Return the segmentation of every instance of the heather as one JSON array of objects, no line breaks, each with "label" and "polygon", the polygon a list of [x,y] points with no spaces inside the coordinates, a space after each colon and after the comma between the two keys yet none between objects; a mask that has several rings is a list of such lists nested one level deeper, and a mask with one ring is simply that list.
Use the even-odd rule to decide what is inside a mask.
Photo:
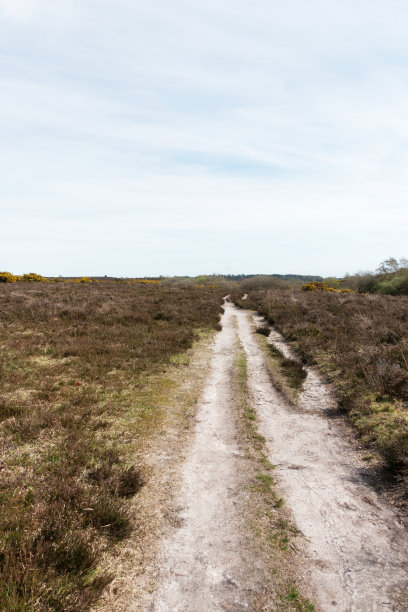
[{"label": "heather", "polygon": [[[129,537],[137,537],[137,517],[131,502],[149,481],[142,462],[144,440],[156,427],[161,415],[154,403],[144,403],[144,388],[150,375],[165,370],[169,362],[187,350],[202,330],[218,328],[223,290],[217,287],[165,286],[156,283],[47,283],[33,282],[21,284],[7,282],[0,286],[0,422],[0,531],[0,609],[5,610],[85,610],[98,598],[102,589],[114,577],[99,569],[100,556]],[[118,426],[126,418],[127,436]]]}]

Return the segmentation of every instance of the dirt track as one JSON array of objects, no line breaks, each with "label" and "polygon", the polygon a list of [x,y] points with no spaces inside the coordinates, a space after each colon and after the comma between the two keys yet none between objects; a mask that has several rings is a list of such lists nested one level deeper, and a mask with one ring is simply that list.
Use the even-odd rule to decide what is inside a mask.
[{"label": "dirt track", "polygon": [[216,338],[210,374],[200,405],[196,420],[195,436],[183,468],[181,494],[176,502],[180,508],[179,518],[180,526],[166,542],[163,552],[162,584],[157,594],[153,610],[160,611],[184,611],[207,612],[219,610],[239,611],[249,609],[248,604],[254,585],[248,574],[243,534],[245,530],[239,511],[242,473],[245,469],[244,460],[239,449],[231,389],[231,381],[236,343],[236,331],[234,325],[234,314],[231,306],[227,306],[223,319],[223,329]]},{"label": "dirt track", "polygon": [[[310,596],[320,611],[368,612],[405,609],[395,603],[397,594],[407,586],[407,534],[393,510],[365,481],[361,462],[351,443],[344,436],[343,430],[327,413],[334,406],[329,394],[316,372],[310,371],[298,409],[291,407],[273,386],[265,362],[266,357],[253,332],[253,315],[226,303],[222,330],[216,339],[210,376],[197,415],[197,421],[192,442],[181,476],[182,484],[177,502],[180,508],[180,523],[169,535],[162,552],[160,585],[151,608],[157,611],[178,611],[205,612],[215,610],[250,610],[253,592],[260,586],[257,581],[261,574],[245,545],[245,527],[241,512],[243,494],[241,478],[245,471],[245,458],[240,454],[233,402],[232,367],[239,337],[248,358],[248,382],[258,417],[259,432],[265,437],[270,461],[278,467],[275,471],[279,486],[299,530],[304,536],[300,551],[299,568],[310,588]],[[280,350],[289,351],[278,335],[272,334],[271,341],[280,344]]]}]

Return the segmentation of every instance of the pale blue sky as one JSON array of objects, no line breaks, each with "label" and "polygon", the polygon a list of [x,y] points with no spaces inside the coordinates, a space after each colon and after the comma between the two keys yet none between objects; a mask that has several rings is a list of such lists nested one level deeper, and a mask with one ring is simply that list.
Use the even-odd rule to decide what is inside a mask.
[{"label": "pale blue sky", "polygon": [[149,3],[136,0],[0,0],[0,268],[20,273],[30,270],[49,275],[93,274],[134,275],[221,273],[312,273],[328,275],[375,268],[386,256],[408,256],[408,4],[401,0],[285,0],[223,0],[155,0]]}]

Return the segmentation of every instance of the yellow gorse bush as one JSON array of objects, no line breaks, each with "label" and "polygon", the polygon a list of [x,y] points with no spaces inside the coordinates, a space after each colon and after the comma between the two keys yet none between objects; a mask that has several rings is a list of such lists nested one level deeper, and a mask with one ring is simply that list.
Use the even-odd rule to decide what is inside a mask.
[{"label": "yellow gorse bush", "polygon": [[0,282],[15,282],[17,281],[17,277],[9,272],[3,271],[1,272],[0,273]]},{"label": "yellow gorse bush", "polygon": [[22,276],[16,275],[11,274],[13,273],[7,272],[0,272],[0,282],[49,282],[48,279],[42,276],[35,273],[31,273],[20,275]]},{"label": "yellow gorse bush", "polygon": [[[15,282],[33,282],[76,283],[95,283],[99,280],[88,277],[65,279],[60,277],[49,279],[33,272],[21,275],[15,275],[6,271],[0,272],[0,282],[14,283]],[[115,281],[120,282],[154,285],[161,283],[161,281],[157,279],[135,279],[114,279]]]},{"label": "yellow gorse bush", "polygon": [[302,287],[302,290],[307,292],[314,291],[326,292],[339,293],[356,293],[351,289],[346,288],[342,289],[336,289],[327,285],[324,281],[311,281]]},{"label": "yellow gorse bush", "polygon": [[50,281],[46,278],[38,274],[34,273],[30,272],[32,273],[24,274],[21,276],[17,276],[17,281],[20,282],[48,282]]}]

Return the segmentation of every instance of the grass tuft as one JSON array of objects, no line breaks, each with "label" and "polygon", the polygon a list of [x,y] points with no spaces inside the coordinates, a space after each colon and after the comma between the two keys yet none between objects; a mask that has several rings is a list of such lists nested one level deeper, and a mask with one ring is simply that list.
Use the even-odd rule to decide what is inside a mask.
[{"label": "grass tuft", "polygon": [[267,337],[270,335],[270,328],[268,325],[264,324],[265,325],[258,326],[256,329],[256,333],[263,335]]}]

